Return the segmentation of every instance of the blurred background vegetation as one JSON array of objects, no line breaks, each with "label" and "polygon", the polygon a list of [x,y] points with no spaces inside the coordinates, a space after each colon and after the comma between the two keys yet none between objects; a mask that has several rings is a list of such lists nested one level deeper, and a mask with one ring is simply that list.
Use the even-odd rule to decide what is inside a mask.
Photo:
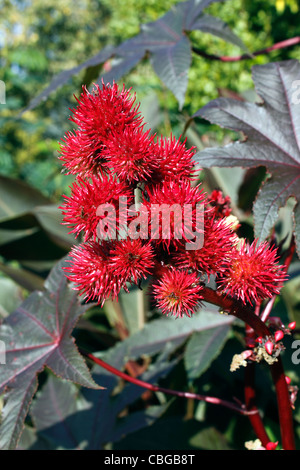
[{"label": "blurred background vegetation", "polygon": [[[117,45],[138,33],[140,24],[155,20],[164,14],[177,1],[137,0],[0,0],[1,16],[0,34],[1,62],[0,79],[6,83],[6,104],[0,107],[0,174],[24,180],[57,202],[71,181],[61,174],[61,166],[57,158],[58,143],[66,130],[73,128],[67,118],[75,102],[73,94],[79,95],[83,83],[89,84],[98,77],[99,71],[96,67],[84,70],[70,80],[36,108],[19,117],[19,113],[38,93],[42,91],[55,75],[86,60],[107,45]],[[180,113],[175,99],[159,80],[146,59],[122,80],[127,87],[132,86],[137,94],[137,100],[142,102],[142,110],[154,130],[164,134],[181,134],[185,120],[206,103],[217,96],[222,88],[241,93],[252,87],[250,66],[270,61],[300,57],[299,48],[287,48],[247,61],[224,63],[208,60],[195,56],[189,74],[189,84],[184,108]],[[300,34],[299,4],[297,0],[233,0],[214,4],[204,11],[225,20],[230,27],[244,42],[250,51],[258,50],[277,42]],[[198,31],[191,34],[194,45],[210,53],[221,55],[237,55],[241,53],[238,48],[210,35]],[[205,139],[207,127],[204,123],[198,123],[197,134]]]}]

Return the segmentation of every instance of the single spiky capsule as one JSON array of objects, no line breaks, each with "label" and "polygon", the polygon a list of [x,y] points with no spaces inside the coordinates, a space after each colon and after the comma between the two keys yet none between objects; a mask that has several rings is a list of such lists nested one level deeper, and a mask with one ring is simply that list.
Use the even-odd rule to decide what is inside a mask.
[{"label": "single spiky capsule", "polygon": [[272,354],[274,347],[274,345],[272,341],[268,340],[267,342],[266,340],[265,346],[264,344],[265,349],[269,355],[273,355]]},{"label": "single spiky capsule", "polygon": [[284,334],[282,330],[277,330],[274,335],[275,341],[277,342],[281,340],[284,336]]},{"label": "single spiky capsule", "polygon": [[157,282],[153,284],[153,291],[154,299],[157,305],[162,311],[162,313],[167,315],[170,314],[182,318],[185,314],[189,317],[198,309],[202,298],[201,292],[202,288],[196,273],[186,273],[186,272],[174,269],[167,269]]},{"label": "single spiky capsule", "polygon": [[245,304],[248,302],[253,305],[258,301],[270,298],[275,294],[279,294],[281,286],[287,278],[286,272],[282,266],[278,264],[278,257],[277,250],[266,242],[260,243],[256,240],[250,244],[243,239],[240,244],[236,246],[225,260],[227,265],[223,272],[221,272],[218,281],[220,288],[228,294],[240,300]]},{"label": "single spiky capsule", "polygon": [[288,325],[288,327],[290,330],[294,330],[296,326],[296,322],[294,320],[292,323],[291,321]]},{"label": "single spiky capsule", "polygon": [[267,443],[266,446],[266,450],[275,450],[278,444],[278,441],[274,442],[271,442],[271,441]]}]

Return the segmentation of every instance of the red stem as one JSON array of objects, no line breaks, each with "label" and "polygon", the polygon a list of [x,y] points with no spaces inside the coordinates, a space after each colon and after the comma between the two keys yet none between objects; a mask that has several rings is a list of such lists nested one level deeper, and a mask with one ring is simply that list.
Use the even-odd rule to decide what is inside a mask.
[{"label": "red stem", "polygon": [[[253,429],[257,437],[265,448],[270,441],[270,440],[265,429],[262,419],[258,411],[256,404],[255,377],[255,363],[249,361],[245,369],[245,381],[244,388],[245,404],[248,411],[257,411],[257,414],[249,415],[249,419]],[[246,336],[247,346],[252,347],[253,344],[255,344],[255,333],[253,329],[247,325],[246,326],[245,330]],[[259,307],[260,303],[258,303],[256,307],[257,310],[255,314],[258,315],[259,311]]]},{"label": "red stem", "polygon": [[[284,267],[286,274],[292,261],[296,248],[296,246],[294,237],[292,237],[289,248],[287,250],[286,255],[285,253]],[[277,296],[275,294],[268,302],[260,316],[261,320],[265,323],[270,314]]]},{"label": "red stem", "polygon": [[211,288],[205,287],[200,291],[205,301],[218,306],[223,309],[227,313],[233,315],[243,321],[252,328],[255,332],[257,336],[262,336],[262,337],[271,335],[271,334],[267,326],[260,319],[250,308],[231,298],[219,293]]},{"label": "red stem", "polygon": [[246,411],[243,406],[239,407],[233,403],[214,397],[196,394],[192,393],[173,390],[160,387],[130,376],[123,372],[115,368],[107,363],[101,359],[96,357],[92,354],[85,351],[81,350],[81,353],[95,363],[117,376],[123,379],[136,385],[155,392],[160,392],[185,398],[198,400],[217,405],[221,405],[233,410],[241,414],[245,415],[257,413],[257,411]]},{"label": "red stem", "polygon": [[300,43],[300,36],[294,37],[277,43],[269,47],[256,51],[251,54],[245,54],[237,56],[229,57],[231,56],[218,56],[213,54],[209,54],[202,50],[198,48],[194,47],[192,49],[196,54],[210,60],[218,60],[224,62],[234,62],[242,60],[253,59],[253,57],[265,54],[275,50],[284,49],[282,48],[293,46]]},{"label": "red stem", "polygon": [[283,367],[280,356],[277,362],[270,366],[272,376],[276,391],[280,426],[281,432],[282,446],[284,450],[295,450],[295,440],[293,426],[293,418],[290,398]]},{"label": "red stem", "polygon": [[[271,366],[271,372],[276,391],[279,415],[279,419],[281,428],[282,441],[282,445],[285,450],[295,450],[295,441],[293,429],[293,418],[291,408],[290,398],[283,367],[280,356],[279,360]],[[288,272],[288,269],[291,263],[295,252],[296,246],[294,237],[293,236],[290,245],[287,251],[284,263],[286,272]]]},{"label": "red stem", "polygon": [[259,415],[257,407],[255,401],[256,395],[254,385],[255,363],[248,363],[245,372],[245,386],[244,390],[245,398],[245,404],[248,411],[256,411],[257,413],[249,415],[249,419],[255,433],[257,437],[261,442],[264,448],[270,441],[270,440],[267,434],[260,415]]},{"label": "red stem", "polygon": [[288,269],[292,261],[296,249],[296,245],[294,235],[291,240],[291,242],[286,254],[286,257],[284,263],[286,272],[288,272]]},{"label": "red stem", "polygon": [[[277,399],[282,444],[283,450],[295,450],[295,445],[292,410],[289,393],[280,356],[275,363],[270,366],[273,381],[275,386]],[[242,320],[254,330],[257,336],[267,336],[271,335],[270,331],[257,315],[250,309],[234,300],[209,288],[204,288],[202,292],[204,300],[220,307],[224,310]]]}]

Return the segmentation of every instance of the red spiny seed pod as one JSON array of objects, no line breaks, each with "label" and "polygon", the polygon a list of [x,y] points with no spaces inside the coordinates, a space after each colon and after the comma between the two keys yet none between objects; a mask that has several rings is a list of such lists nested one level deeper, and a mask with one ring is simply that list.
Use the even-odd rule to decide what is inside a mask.
[{"label": "red spiny seed pod", "polygon": [[130,95],[130,90],[126,90],[124,86],[121,91],[116,83],[112,85],[102,83],[102,87],[96,84],[93,91],[89,92],[84,86],[80,98],[76,98],[78,105],[73,111],[73,116],[69,119],[74,122],[83,133],[91,140],[102,144],[109,136],[112,130],[122,132],[126,126],[139,126],[142,121],[137,105],[135,105],[135,96]]},{"label": "red spiny seed pod", "polygon": [[[168,250],[171,245],[176,247],[186,241],[188,242],[195,237],[195,228],[202,223],[202,210],[206,201],[206,196],[200,185],[192,187],[190,181],[186,180],[179,182],[176,180],[172,181],[165,181],[148,189],[147,194],[147,198],[144,198],[142,206],[144,211],[150,215],[150,221],[149,228],[151,241],[156,244],[160,244]],[[199,228],[203,231],[202,227]]]},{"label": "red spiny seed pod", "polygon": [[110,262],[109,260],[110,267],[115,274],[117,276],[125,282],[132,282],[136,283],[143,278],[146,279],[149,274],[151,274],[154,268],[155,260],[155,255],[150,242],[144,242],[139,239],[133,240],[129,239],[115,241],[110,254]]},{"label": "red spiny seed pod", "polygon": [[171,134],[169,138],[161,137],[157,139],[157,145],[156,156],[158,167],[150,182],[152,184],[160,183],[166,180],[175,180],[194,179],[196,171],[194,167],[195,164],[193,158],[195,151],[195,147],[189,148],[186,147],[186,138],[183,142],[176,138]]},{"label": "red spiny seed pod", "polygon": [[103,176],[108,173],[109,167],[107,159],[103,154],[103,143],[95,141],[86,136],[82,131],[75,130],[74,132],[67,132],[60,146],[60,159],[62,162],[67,174],[71,174],[83,177],[83,178],[95,175]]},{"label": "red spiny seed pod", "polygon": [[263,300],[276,294],[279,294],[282,284],[287,278],[284,267],[279,265],[277,261],[278,260],[277,251],[266,242],[259,244],[256,239],[251,245],[244,241],[239,248],[232,252],[226,271],[222,273],[218,282],[221,289],[231,296],[241,300],[245,304],[248,302],[252,304],[259,300]]},{"label": "red spiny seed pod", "polygon": [[225,218],[219,219],[220,218],[211,217],[210,213],[204,215],[203,244],[204,245],[194,250],[186,250],[184,247],[179,249],[174,255],[173,259],[176,266],[181,269],[191,269],[197,271],[203,272],[209,275],[222,272],[226,267],[230,261],[233,250],[237,242],[236,234],[234,233],[230,224],[228,224]]},{"label": "red spiny seed pod", "polygon": [[157,147],[154,141],[154,136],[150,136],[150,130],[144,131],[142,126],[138,127],[127,126],[123,132],[119,132],[117,128],[111,132],[110,136],[106,141],[106,147],[103,154],[107,159],[115,174],[118,178],[129,183],[138,182],[142,182],[150,179],[153,175],[154,171],[158,169],[157,156]]},{"label": "red spiny seed pod", "polygon": [[124,183],[120,182],[113,178],[105,177],[101,179],[92,176],[90,180],[85,180],[79,177],[72,185],[71,196],[65,196],[65,200],[64,205],[60,207],[64,216],[63,220],[63,224],[68,225],[73,229],[69,232],[77,236],[82,232],[84,241],[91,239],[104,238],[103,233],[101,237],[98,229],[98,225],[101,220],[105,220],[108,235],[114,234],[119,228],[119,210],[121,198],[125,198],[128,204],[133,202],[132,190]]},{"label": "red spiny seed pod", "polygon": [[[266,243],[242,243],[238,249],[236,233],[224,218],[230,214],[230,199],[216,189],[208,199],[200,185],[195,187],[191,184],[195,174],[193,158],[195,148],[186,148],[186,139],[183,143],[172,135],[168,138],[152,136],[150,130],[144,131],[143,119],[129,90],[119,88],[117,84],[101,84],[90,93],[84,86],[71,119],[78,128],[72,132],[68,132],[61,144],[60,159],[67,173],[77,177],[63,205],[63,224],[68,225],[76,237],[82,235],[85,243],[71,249],[70,265],[66,271],[68,277],[87,300],[95,300],[101,304],[110,296],[115,298],[123,287],[127,291],[126,283],[137,282],[151,274],[156,275],[155,266],[160,266],[159,275],[153,285],[153,294],[158,306],[164,313],[180,317],[193,314],[200,305],[202,286],[197,276],[199,272],[204,275],[216,275],[217,284],[225,293],[246,303],[254,303],[278,293],[286,277],[285,270],[278,264],[277,251]],[[133,191],[136,187],[143,192],[142,204],[151,221],[146,230],[150,242],[139,239],[118,240],[115,232],[124,228],[120,222],[120,198],[126,199],[126,216],[133,199]],[[114,239],[109,243],[104,241],[98,230],[100,222],[106,222],[106,235]],[[189,243],[201,235],[203,239],[200,247],[190,250],[184,242]],[[266,341],[265,348],[271,355],[275,346],[271,341]],[[282,339],[283,331],[275,331],[275,341]],[[203,208],[200,224],[198,218],[198,206]],[[289,329],[295,329],[295,322],[290,322]],[[157,210],[152,218],[154,205]],[[113,211],[105,211],[108,205]]]},{"label": "red spiny seed pod", "polygon": [[73,111],[73,115],[70,119],[79,127],[73,132],[68,132],[62,141],[60,151],[60,159],[66,169],[68,174],[78,175],[82,177],[86,177],[99,174],[101,176],[109,172],[109,163],[104,153],[106,146],[110,142],[112,134],[120,136],[124,133],[140,127],[142,123],[142,118],[138,110],[139,105],[135,105],[135,96],[130,96],[130,90],[126,90],[124,86],[121,91],[116,83],[112,85],[102,83],[102,87],[95,85],[94,90],[90,93],[85,86],[79,100],[76,98],[78,105]]},{"label": "red spiny seed pod", "polygon": [[71,250],[68,262],[68,266],[63,267],[67,277],[73,284],[73,288],[79,291],[80,295],[83,295],[86,301],[95,301],[101,305],[110,297],[115,299],[124,285],[123,281],[115,275],[109,264],[109,258],[111,246],[107,241],[101,244],[92,241],[87,243],[75,246]]},{"label": "red spiny seed pod", "polygon": [[169,269],[163,273],[160,279],[153,284],[153,293],[154,299],[157,305],[162,311],[163,314],[179,317],[186,315],[189,317],[196,311],[200,304],[202,298],[201,293],[202,288],[195,273],[190,273],[173,269]]}]

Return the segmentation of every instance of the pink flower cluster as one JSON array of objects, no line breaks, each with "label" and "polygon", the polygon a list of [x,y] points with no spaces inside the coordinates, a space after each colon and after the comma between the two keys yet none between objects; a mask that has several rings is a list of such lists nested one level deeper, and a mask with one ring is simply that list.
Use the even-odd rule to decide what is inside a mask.
[{"label": "pink flower cluster", "polygon": [[[278,292],[278,287],[285,278],[283,269],[277,264],[276,250],[267,245],[240,243],[233,224],[227,221],[231,211],[229,197],[225,198],[217,189],[209,196],[205,194],[201,185],[196,183],[197,174],[193,159],[195,148],[186,148],[186,142],[174,137],[158,137],[146,129],[134,96],[126,88],[121,89],[115,83],[95,87],[92,93],[84,88],[70,119],[76,126],[76,130],[67,133],[61,143],[60,158],[66,173],[75,176],[69,197],[65,195],[62,207],[63,221],[80,241],[71,250],[66,275],[85,300],[97,301],[101,306],[109,298],[117,298],[122,289],[128,292],[131,284],[139,285],[142,281],[149,278],[149,287],[153,300],[163,313],[181,317],[193,314],[201,304],[204,283],[213,275],[222,291],[243,301],[252,303]],[[122,221],[120,206],[120,198],[126,201],[126,220],[134,220],[130,207],[137,202],[137,193],[141,208],[149,215],[153,207],[189,207],[189,224],[177,223],[173,212],[170,221],[168,237],[161,229],[163,220],[159,220],[159,230],[150,218],[146,234],[130,238]],[[190,243],[197,227],[197,207],[203,206],[203,242],[201,247],[188,250],[186,243]],[[100,238],[97,229],[101,220],[106,222],[107,239]],[[114,208],[113,217],[106,213],[99,213],[98,208],[106,204]],[[115,228],[115,218],[118,222],[116,237],[109,237]]]}]

